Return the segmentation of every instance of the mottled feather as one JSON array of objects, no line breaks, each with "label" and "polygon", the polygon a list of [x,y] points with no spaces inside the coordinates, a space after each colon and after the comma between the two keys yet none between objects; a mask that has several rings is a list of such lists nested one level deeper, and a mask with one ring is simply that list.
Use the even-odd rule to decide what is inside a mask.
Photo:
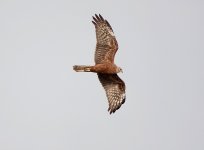
[{"label": "mottled feather", "polygon": [[119,78],[117,74],[104,74],[98,73],[98,77],[100,81],[106,92],[106,95],[108,99],[109,105],[108,112],[109,110],[110,114],[115,112],[116,110],[120,108],[122,104],[124,104],[126,98],[125,93],[125,83]]},{"label": "mottled feather", "polygon": [[96,37],[97,41],[95,55],[95,62],[96,64],[105,63],[114,63],[115,52],[116,53],[118,49],[117,39],[116,41],[116,39],[113,30],[111,26],[108,22],[109,21],[105,20],[99,13],[99,16],[95,14],[95,16],[93,16],[93,21],[91,22],[95,25],[96,33]]},{"label": "mottled feather", "polygon": [[106,20],[99,14],[94,16],[93,15],[93,19],[92,23],[94,24],[96,31],[96,37],[97,41],[95,53],[95,65],[93,66],[81,65],[77,65],[73,66],[73,69],[78,72],[93,72],[97,73],[99,79],[102,85],[105,90],[109,105],[108,111],[111,113],[109,114],[113,113],[120,108],[123,103],[124,103],[126,98],[125,91],[125,83],[121,80],[117,74],[117,73],[121,72],[121,68],[115,65],[114,60],[115,55],[118,49],[118,45],[112,28],[108,21]]}]

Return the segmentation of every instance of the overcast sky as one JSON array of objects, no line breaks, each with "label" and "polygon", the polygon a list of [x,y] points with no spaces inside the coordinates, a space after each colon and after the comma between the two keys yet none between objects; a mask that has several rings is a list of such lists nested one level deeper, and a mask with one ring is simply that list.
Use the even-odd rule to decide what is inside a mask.
[{"label": "overcast sky", "polygon": [[[0,0],[0,150],[115,150],[204,150],[204,144],[204,11],[204,0],[127,0],[121,1],[95,0],[37,0],[33,1],[21,0]],[[119,44],[119,49],[115,60],[117,65],[123,68],[123,74],[118,74],[126,82],[126,102],[114,115],[108,115],[108,104],[105,92],[94,73],[77,73],[72,70],[72,65],[89,65],[94,64],[95,32],[91,16],[99,12],[112,26]]]}]

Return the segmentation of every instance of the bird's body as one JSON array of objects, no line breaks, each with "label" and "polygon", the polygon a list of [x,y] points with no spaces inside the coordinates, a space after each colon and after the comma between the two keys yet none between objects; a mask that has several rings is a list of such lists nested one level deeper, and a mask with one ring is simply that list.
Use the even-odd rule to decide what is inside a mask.
[{"label": "bird's body", "polygon": [[95,65],[91,66],[77,65],[73,66],[73,69],[77,72],[92,72],[97,73],[99,80],[104,88],[105,89],[109,104],[109,108],[110,114],[115,112],[115,111],[121,107],[121,106],[125,101],[126,96],[125,95],[125,83],[118,77],[117,73],[122,72],[122,69],[116,65],[115,66],[114,59],[115,55],[118,49],[118,44],[113,32],[113,30],[108,21],[104,19],[101,15],[95,15],[92,22],[95,26],[96,30],[96,37],[97,41],[95,53]]},{"label": "bird's body", "polygon": [[108,63],[104,63],[102,64],[97,64],[93,66],[86,66],[80,65],[76,65],[72,68],[77,72],[91,72],[100,73],[115,74],[120,72],[121,71],[119,67],[118,67],[114,64]]}]

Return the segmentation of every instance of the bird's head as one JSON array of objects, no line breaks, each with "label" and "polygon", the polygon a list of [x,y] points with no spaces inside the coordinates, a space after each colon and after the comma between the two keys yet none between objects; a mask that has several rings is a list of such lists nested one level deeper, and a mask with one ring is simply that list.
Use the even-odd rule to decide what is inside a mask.
[{"label": "bird's head", "polygon": [[117,73],[121,73],[119,72],[123,73],[123,72],[122,68],[118,67],[117,68]]}]

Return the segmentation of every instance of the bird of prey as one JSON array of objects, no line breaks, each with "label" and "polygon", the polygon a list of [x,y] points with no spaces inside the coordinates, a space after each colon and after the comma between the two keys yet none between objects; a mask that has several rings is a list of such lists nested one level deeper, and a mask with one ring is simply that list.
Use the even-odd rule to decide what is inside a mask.
[{"label": "bird of prey", "polygon": [[122,104],[124,104],[126,98],[125,91],[125,83],[121,80],[117,74],[123,70],[114,63],[114,58],[116,53],[118,49],[118,45],[112,28],[108,21],[103,18],[100,14],[98,15],[95,14],[95,16],[93,16],[93,20],[92,23],[94,24],[96,32],[96,40],[97,40],[95,52],[95,65],[92,66],[78,65],[73,66],[73,69],[77,72],[92,72],[97,73],[99,80],[104,88],[106,92],[107,100],[108,98],[109,106],[108,111],[111,113],[109,114],[113,113],[120,108]]}]

